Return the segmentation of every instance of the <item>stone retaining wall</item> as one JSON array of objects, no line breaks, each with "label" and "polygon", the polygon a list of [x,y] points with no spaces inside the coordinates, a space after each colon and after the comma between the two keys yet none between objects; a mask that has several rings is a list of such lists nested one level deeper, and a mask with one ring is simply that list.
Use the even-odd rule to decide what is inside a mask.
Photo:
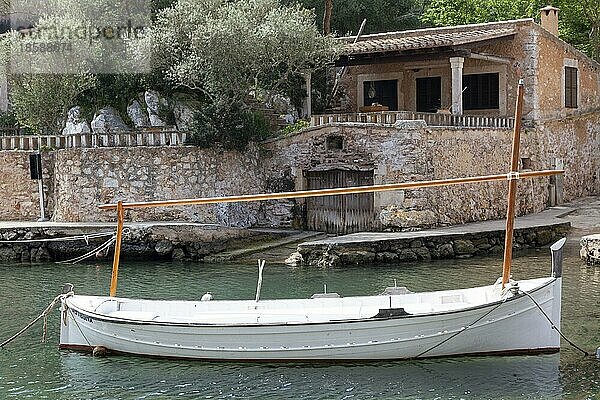
[{"label": "stone retaining wall", "polygon": [[[130,226],[130,233],[124,235],[122,251],[122,259],[154,259],[202,261],[205,256],[240,247],[258,240],[273,239],[273,234],[259,233],[247,229],[229,228],[214,225],[158,224]],[[54,239],[98,233],[113,232],[115,227],[89,227],[23,228],[0,228],[0,262],[41,262],[67,260],[81,256],[97,248],[111,237],[105,237],[86,240],[68,241],[54,241],[19,243],[13,241],[28,241],[42,239]],[[112,259],[114,247],[91,258],[92,261],[100,259],[107,261]]]},{"label": "stone retaining wall", "polygon": [[[464,258],[475,256],[495,255],[502,254],[504,250],[504,230],[483,232],[454,235],[433,236],[347,243],[322,244],[318,242],[314,244],[308,243],[302,244],[297,248],[302,257],[302,264],[321,267],[335,267],[347,265],[392,264],[422,260]],[[570,228],[570,222],[541,227],[537,227],[515,230],[513,250],[517,251],[524,249],[546,246],[565,236]]]},{"label": "stone retaining wall", "polygon": [[[119,201],[149,201],[234,195],[263,192],[265,187],[265,178],[259,163],[260,156],[256,147],[250,148],[246,153],[205,150],[190,146],[182,147],[152,147],[73,149],[56,151],[55,187],[56,204],[53,216],[54,221],[82,222],[103,221],[114,221],[116,213],[97,210],[97,205]],[[248,227],[257,225],[260,203],[230,204],[143,209],[127,211],[127,221],[179,221],[221,224],[227,226]]]}]

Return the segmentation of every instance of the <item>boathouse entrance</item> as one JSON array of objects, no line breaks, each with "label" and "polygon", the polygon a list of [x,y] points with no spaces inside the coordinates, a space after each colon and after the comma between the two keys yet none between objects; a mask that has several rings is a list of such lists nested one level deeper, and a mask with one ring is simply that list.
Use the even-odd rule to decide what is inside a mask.
[{"label": "boathouse entrance", "polygon": [[[309,230],[320,231],[329,233],[344,234],[362,231],[371,231],[375,223],[374,204],[374,197],[372,193],[346,195],[308,198],[306,204],[307,226]],[[363,171],[335,169],[331,170],[306,172],[307,187],[310,190],[345,187],[373,185],[373,171]]]}]

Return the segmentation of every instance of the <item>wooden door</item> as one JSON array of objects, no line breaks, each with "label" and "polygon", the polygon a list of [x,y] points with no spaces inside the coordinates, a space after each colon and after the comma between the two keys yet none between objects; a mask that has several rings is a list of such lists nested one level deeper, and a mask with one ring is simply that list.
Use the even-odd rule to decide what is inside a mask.
[{"label": "wooden door", "polygon": [[[343,234],[364,231],[370,231],[375,225],[374,200],[373,193],[317,197],[307,199],[307,229],[331,233]],[[330,170],[326,171],[307,172],[308,190],[373,185],[373,171],[362,171]]]}]

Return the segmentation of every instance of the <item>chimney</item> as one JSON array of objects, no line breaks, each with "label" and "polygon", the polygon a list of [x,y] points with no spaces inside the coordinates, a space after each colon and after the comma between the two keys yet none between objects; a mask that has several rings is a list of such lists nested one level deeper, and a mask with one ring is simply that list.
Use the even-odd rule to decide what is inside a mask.
[{"label": "chimney", "polygon": [[558,26],[558,15],[559,9],[549,5],[540,10],[540,23],[542,27],[557,37],[559,35]]}]

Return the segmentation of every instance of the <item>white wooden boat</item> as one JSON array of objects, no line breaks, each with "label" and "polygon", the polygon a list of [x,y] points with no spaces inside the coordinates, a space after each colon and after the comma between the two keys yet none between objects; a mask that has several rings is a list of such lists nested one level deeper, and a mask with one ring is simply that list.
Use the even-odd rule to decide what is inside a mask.
[{"label": "white wooden boat", "polygon": [[[472,354],[502,354],[554,352],[560,349],[559,333],[551,326],[560,327],[561,309],[561,286],[560,261],[556,261],[551,277],[510,282],[502,291],[501,281],[493,285],[473,288],[419,293],[411,293],[400,288],[390,288],[382,295],[358,297],[320,297],[308,299],[226,301],[162,301],[92,296],[70,295],[63,300],[60,347],[64,349],[90,350],[98,346],[116,352],[165,357],[220,360],[361,360],[400,359]],[[563,239],[553,247],[555,261],[559,260]]]},{"label": "white wooden boat", "polygon": [[[555,175],[564,172],[555,170],[518,173],[519,138],[523,93],[522,81],[519,86],[510,174],[360,187],[329,189],[311,191],[123,204],[101,206],[105,209],[116,209],[118,218],[115,252],[109,297],[74,295],[68,287],[62,299],[60,347],[66,349],[86,349],[103,348],[110,351],[153,356],[219,360],[359,360],[401,359],[471,354],[495,354],[553,352],[560,349],[559,332],[561,315],[562,253],[563,239],[553,245],[552,272],[550,277],[516,281],[509,280],[512,255],[512,236],[517,179],[527,177]],[[411,293],[404,289],[388,288],[382,295],[344,298],[330,295],[315,295],[312,299],[259,300],[261,277],[255,301],[163,301],[116,298],[120,249],[125,209],[132,208],[267,200],[382,191],[506,180],[510,181],[509,189],[503,276],[497,283],[488,286],[423,293]]]}]

